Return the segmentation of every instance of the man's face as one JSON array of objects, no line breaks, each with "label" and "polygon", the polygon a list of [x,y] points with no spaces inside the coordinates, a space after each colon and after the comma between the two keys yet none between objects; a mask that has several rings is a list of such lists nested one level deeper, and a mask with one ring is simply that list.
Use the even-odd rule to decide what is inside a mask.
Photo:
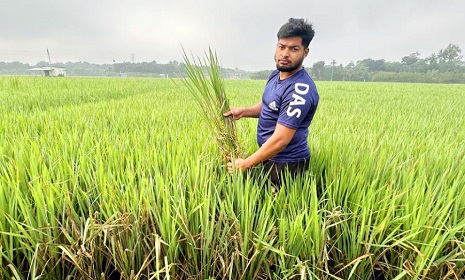
[{"label": "man's face", "polygon": [[293,72],[300,69],[304,60],[310,50],[302,45],[302,37],[290,37],[288,38],[283,38],[279,39],[276,47],[275,56],[275,60],[277,69],[282,72]]}]

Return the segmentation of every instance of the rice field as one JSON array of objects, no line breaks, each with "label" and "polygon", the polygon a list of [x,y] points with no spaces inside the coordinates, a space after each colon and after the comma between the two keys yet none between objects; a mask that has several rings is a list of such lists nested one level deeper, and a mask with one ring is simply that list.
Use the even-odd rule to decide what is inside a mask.
[{"label": "rice field", "polygon": [[[68,78],[0,77],[0,279],[465,279],[465,85],[396,84],[391,83],[319,82],[320,104],[310,130],[311,170],[301,178],[289,182],[276,194],[272,193],[267,182],[254,180],[246,174],[227,174],[221,152],[203,122],[196,104],[187,89],[167,79]],[[259,99],[266,81],[226,80],[226,88],[231,106],[254,105]],[[236,123],[240,142],[249,154],[256,150],[255,135],[256,119],[242,119]]]}]

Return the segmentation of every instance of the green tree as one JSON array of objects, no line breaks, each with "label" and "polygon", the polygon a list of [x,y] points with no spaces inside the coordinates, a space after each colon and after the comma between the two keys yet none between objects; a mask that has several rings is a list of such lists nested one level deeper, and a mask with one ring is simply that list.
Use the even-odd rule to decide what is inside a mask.
[{"label": "green tree", "polygon": [[458,45],[453,44],[449,44],[445,49],[441,49],[437,55],[439,62],[446,63],[459,63],[463,56],[461,54],[461,50]]},{"label": "green tree", "polygon": [[402,59],[402,64],[407,65],[412,65],[421,59],[419,58],[420,54],[419,52],[414,52],[407,56],[404,56]]},{"label": "green tree", "polygon": [[250,78],[256,80],[267,80],[269,77],[272,71],[268,70],[264,70],[260,71],[254,72],[249,75]]},{"label": "green tree", "polygon": [[425,60],[425,62],[429,65],[429,69],[432,70],[437,70],[438,68],[438,56],[434,53],[432,53],[431,56],[427,57]]},{"label": "green tree", "polygon": [[372,72],[385,71],[386,69],[386,62],[384,59],[374,60],[370,58],[357,62],[359,63],[357,64],[362,64],[366,66],[368,69],[368,71]]},{"label": "green tree", "polygon": [[420,59],[413,64],[409,66],[410,72],[422,73],[426,73],[429,69],[430,71],[430,67],[427,63],[426,60],[422,59]]},{"label": "green tree", "polygon": [[348,65],[346,65],[344,73],[344,77],[343,80],[352,81],[353,77],[354,77],[355,67],[355,63],[351,61]]},{"label": "green tree", "polygon": [[317,79],[321,79],[322,77],[322,71],[324,70],[325,66],[325,62],[323,61],[319,61],[315,63],[314,63],[311,69],[312,69],[312,73],[315,78]]},{"label": "green tree", "polygon": [[336,65],[336,61],[334,58],[331,63],[331,81],[333,81],[334,71],[334,66]]},{"label": "green tree", "polygon": [[351,78],[355,81],[369,81],[371,80],[368,67],[361,63],[362,64],[357,64],[354,68],[353,77]]},{"label": "green tree", "polygon": [[397,73],[402,72],[403,68],[403,66],[401,62],[389,62],[385,63],[385,70],[386,72],[390,72]]}]

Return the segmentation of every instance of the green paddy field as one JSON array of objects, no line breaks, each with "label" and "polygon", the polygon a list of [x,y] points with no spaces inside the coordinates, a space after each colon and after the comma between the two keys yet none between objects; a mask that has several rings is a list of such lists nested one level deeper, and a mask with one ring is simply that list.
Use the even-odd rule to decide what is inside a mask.
[{"label": "green paddy field", "polygon": [[[199,109],[187,89],[170,79],[0,77],[0,279],[464,279],[465,272],[465,85],[332,82],[317,82],[320,95],[320,104],[310,129],[311,170],[301,178],[287,182],[278,194],[273,194],[267,182],[254,180],[243,174],[228,175],[221,153],[199,114]],[[227,94],[233,106],[253,105],[259,100],[266,81],[226,80]],[[244,119],[237,122],[240,141],[246,152],[251,153],[257,149],[255,141],[256,119]]]}]

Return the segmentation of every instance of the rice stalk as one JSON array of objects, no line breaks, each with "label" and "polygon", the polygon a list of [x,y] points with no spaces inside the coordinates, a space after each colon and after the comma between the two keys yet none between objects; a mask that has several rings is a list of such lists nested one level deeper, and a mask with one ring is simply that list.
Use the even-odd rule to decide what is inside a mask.
[{"label": "rice stalk", "polygon": [[224,79],[220,74],[221,68],[216,53],[210,47],[203,60],[198,57],[189,57],[183,48],[183,59],[185,64],[187,77],[182,80],[195,99],[203,116],[206,125],[213,133],[218,146],[225,158],[238,156],[242,153],[237,138],[237,134],[233,116],[228,117],[224,117],[223,114],[230,110],[229,100],[226,96]]}]

